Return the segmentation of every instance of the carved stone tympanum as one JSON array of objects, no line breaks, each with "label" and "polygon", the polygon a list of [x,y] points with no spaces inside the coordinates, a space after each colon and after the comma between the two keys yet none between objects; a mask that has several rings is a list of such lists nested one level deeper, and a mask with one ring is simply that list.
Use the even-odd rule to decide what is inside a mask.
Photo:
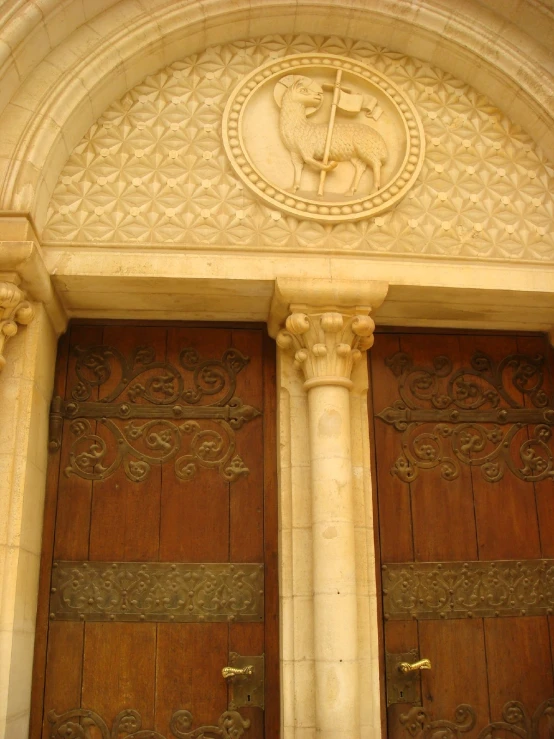
[{"label": "carved stone tympanum", "polygon": [[329,54],[293,55],[266,63],[241,81],[229,98],[223,118],[223,133],[226,152],[237,173],[250,188],[269,205],[299,217],[327,222],[353,221],[377,214],[400,200],[414,183],[423,162],[424,150],[423,129],[415,108],[407,96],[380,72],[358,61]]}]

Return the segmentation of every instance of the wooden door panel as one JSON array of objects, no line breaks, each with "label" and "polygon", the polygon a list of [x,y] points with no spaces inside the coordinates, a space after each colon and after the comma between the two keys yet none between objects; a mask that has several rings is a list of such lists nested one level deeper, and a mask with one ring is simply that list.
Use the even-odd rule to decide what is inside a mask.
[{"label": "wooden door panel", "polygon": [[156,646],[156,624],[114,623],[87,623],[85,627],[81,704],[82,708],[90,708],[108,721],[114,718],[123,708],[130,708],[139,712],[146,727],[152,727],[154,718],[153,701],[155,684]]},{"label": "wooden door panel", "polygon": [[[549,737],[548,716],[554,709],[552,619],[547,608],[554,597],[547,572],[554,571],[554,561],[540,561],[554,552],[554,468],[551,432],[554,425],[554,385],[544,357],[553,358],[544,338],[461,334],[439,335],[410,333],[379,336],[370,355],[381,563],[390,570],[384,573],[385,622],[384,635],[386,653],[404,652],[416,647],[420,656],[431,659],[432,670],[420,672],[421,709],[402,702],[388,707],[388,736],[396,738],[434,739],[456,735],[475,739],[492,731],[495,737],[519,736],[525,739]],[[505,565],[494,565],[501,560],[511,560]]]},{"label": "wooden door panel", "polygon": [[[48,476],[54,491],[49,494],[45,534],[38,627],[44,637],[37,645],[31,736],[68,737],[82,725],[87,739],[110,733],[129,737],[141,729],[159,732],[158,739],[176,734],[184,739],[199,726],[216,727],[229,702],[229,686],[220,673],[232,651],[247,655],[267,655],[268,673],[278,683],[275,459],[274,437],[275,413],[275,374],[271,348],[260,330],[114,326],[73,326],[60,354],[56,389],[63,399],[53,402],[64,428]],[[268,711],[250,705],[227,717],[222,735],[260,739],[278,732],[278,690],[273,686],[267,698]],[[260,584],[265,579],[265,607],[254,617],[235,609],[260,597],[248,595],[255,581],[241,565],[256,568]],[[174,562],[207,564],[187,573],[171,566]],[[48,594],[52,556],[61,563]],[[209,563],[231,563],[230,574],[220,574]],[[162,572],[156,563],[169,563]]]}]

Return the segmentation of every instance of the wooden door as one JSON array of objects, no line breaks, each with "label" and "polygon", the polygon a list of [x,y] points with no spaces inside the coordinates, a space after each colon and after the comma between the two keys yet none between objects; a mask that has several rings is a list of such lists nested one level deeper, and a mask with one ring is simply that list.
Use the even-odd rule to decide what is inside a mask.
[{"label": "wooden door", "polygon": [[[74,325],[60,344],[52,410],[49,466],[35,660],[31,736],[57,739],[194,738],[209,737],[257,739],[278,736],[277,584],[275,459],[275,390],[273,346],[261,330],[117,325]],[[254,675],[222,676],[222,667],[243,668],[252,664]]]},{"label": "wooden door", "polygon": [[[393,334],[379,334],[370,355],[384,639],[387,667],[388,736],[395,739],[438,739],[512,736],[529,739],[554,737],[554,682],[553,678],[554,610],[554,498],[552,350],[541,336]],[[402,674],[397,663],[413,664],[421,659],[429,659],[432,667]]]}]

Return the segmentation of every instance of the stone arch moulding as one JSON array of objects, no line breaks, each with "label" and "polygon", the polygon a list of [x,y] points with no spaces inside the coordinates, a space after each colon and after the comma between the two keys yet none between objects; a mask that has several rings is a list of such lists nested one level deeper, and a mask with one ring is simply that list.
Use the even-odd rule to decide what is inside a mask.
[{"label": "stone arch moulding", "polygon": [[[303,33],[336,34],[369,40],[434,63],[488,93],[491,99],[529,132],[554,159],[554,104],[547,90],[552,87],[552,75],[548,71],[551,54],[544,48],[542,36],[533,38],[525,30],[525,23],[516,27],[507,10],[493,12],[477,2],[467,2],[461,15],[445,0],[421,0],[400,5],[389,1],[376,6],[366,0],[349,0],[339,5],[324,0],[317,5],[292,0],[239,2],[230,7],[226,0],[187,2],[180,0],[144,11],[142,6],[106,1],[99,12],[94,2],[84,2],[80,11],[74,1],[67,4],[65,20],[58,18],[59,8],[49,0],[35,3],[42,9],[41,21],[34,12],[15,9],[5,23],[6,38],[13,49],[1,68],[7,83],[0,104],[6,106],[0,121],[0,139],[5,142],[0,157],[1,194],[0,209],[5,212],[22,212],[31,214],[40,234],[52,190],[68,155],[106,106],[149,74],[188,53],[193,53],[210,45],[270,33]],[[530,5],[529,13],[543,14],[546,26],[552,19],[552,11]],[[32,54],[17,32],[28,24]],[[530,24],[532,15],[524,19]]]}]

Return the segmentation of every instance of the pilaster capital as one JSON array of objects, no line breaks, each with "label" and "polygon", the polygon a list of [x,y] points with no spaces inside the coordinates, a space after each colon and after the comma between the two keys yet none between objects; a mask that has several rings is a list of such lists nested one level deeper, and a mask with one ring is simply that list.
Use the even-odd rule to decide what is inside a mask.
[{"label": "pilaster capital", "polygon": [[32,305],[26,298],[25,292],[19,288],[15,282],[0,281],[0,371],[4,368],[6,361],[3,352],[5,344],[9,338],[13,337],[18,332],[18,325],[26,325],[30,323],[34,316],[34,309]]},{"label": "pilaster capital", "polygon": [[348,280],[312,280],[303,282],[297,279],[278,278],[268,323],[270,334],[275,336],[279,348],[294,352],[295,364],[304,374],[306,389],[319,385],[341,385],[348,388],[353,387],[350,377],[353,366],[373,344],[375,323],[369,314],[382,303],[387,293],[388,285],[384,282]]},{"label": "pilaster capital", "polygon": [[277,334],[277,343],[282,349],[294,351],[295,365],[302,369],[306,381],[305,388],[330,384],[352,388],[350,376],[354,364],[362,357],[362,353],[373,345],[375,323],[369,315],[359,314],[348,315],[334,310],[320,312],[292,312],[286,320],[286,326]]}]

